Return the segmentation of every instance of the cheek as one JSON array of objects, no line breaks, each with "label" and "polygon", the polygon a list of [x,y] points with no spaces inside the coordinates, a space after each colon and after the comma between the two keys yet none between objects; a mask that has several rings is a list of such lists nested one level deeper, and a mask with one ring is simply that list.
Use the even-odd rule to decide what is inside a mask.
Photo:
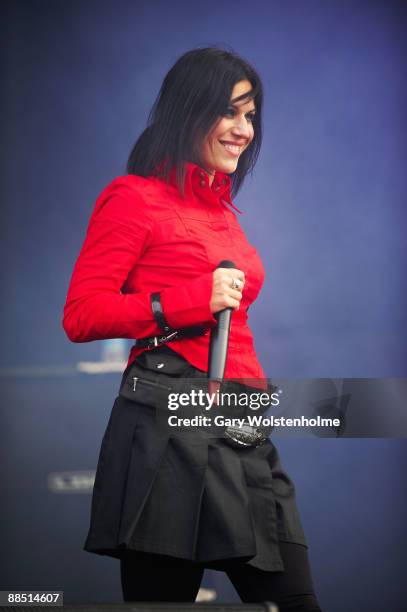
[{"label": "cheek", "polygon": [[220,120],[212,131],[210,135],[211,141],[215,142],[222,138],[228,131],[230,127],[227,120],[223,118],[223,119]]},{"label": "cheek", "polygon": [[208,159],[211,155],[211,141],[210,139],[206,139],[203,144],[202,147],[201,152],[201,156],[204,160],[208,160]]},{"label": "cheek", "polygon": [[219,141],[227,130],[227,123],[225,120],[221,119],[218,123],[212,130],[209,134],[204,142],[203,149],[204,155],[212,157],[213,155],[217,155],[219,153],[218,144],[219,146]]},{"label": "cheek", "polygon": [[217,145],[219,144],[216,137],[212,137],[209,141],[207,150],[208,154],[212,157],[217,155],[219,151],[218,152],[218,147]]}]

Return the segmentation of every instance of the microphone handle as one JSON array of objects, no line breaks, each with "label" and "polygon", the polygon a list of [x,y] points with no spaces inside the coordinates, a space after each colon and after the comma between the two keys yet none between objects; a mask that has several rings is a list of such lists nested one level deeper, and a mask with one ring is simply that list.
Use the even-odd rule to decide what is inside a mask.
[{"label": "microphone handle", "polygon": [[[212,380],[222,381],[224,373],[227,355],[232,312],[233,308],[226,308],[213,316],[218,320],[218,325],[211,330],[208,361],[208,378]],[[217,268],[236,268],[235,264],[228,260],[223,260],[218,264]]]},{"label": "microphone handle", "polygon": [[217,326],[212,330],[209,351],[209,357],[208,378],[220,381],[223,379],[228,349],[228,342],[230,330],[232,308],[227,308],[214,315],[218,320]]}]

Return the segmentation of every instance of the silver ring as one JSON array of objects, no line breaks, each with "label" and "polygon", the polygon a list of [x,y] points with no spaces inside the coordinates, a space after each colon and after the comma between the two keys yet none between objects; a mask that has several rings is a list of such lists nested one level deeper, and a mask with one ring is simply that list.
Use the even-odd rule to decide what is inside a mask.
[{"label": "silver ring", "polygon": [[234,277],[232,284],[232,288],[235,289],[239,289],[241,285],[241,281],[239,279],[235,279]]}]

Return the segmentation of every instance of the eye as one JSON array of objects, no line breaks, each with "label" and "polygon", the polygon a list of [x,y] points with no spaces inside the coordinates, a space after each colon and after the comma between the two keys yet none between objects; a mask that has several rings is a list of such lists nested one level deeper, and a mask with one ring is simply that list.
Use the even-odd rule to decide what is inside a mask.
[{"label": "eye", "polygon": [[235,109],[232,107],[230,107],[226,109],[226,110],[223,114],[223,116],[229,116],[233,117],[235,114]]},{"label": "eye", "polygon": [[[234,117],[236,113],[236,110],[232,107],[230,107],[226,109],[226,110],[223,114],[224,117]],[[256,113],[251,111],[252,112],[247,113],[246,115],[246,119],[252,123],[253,123],[255,119]]]}]

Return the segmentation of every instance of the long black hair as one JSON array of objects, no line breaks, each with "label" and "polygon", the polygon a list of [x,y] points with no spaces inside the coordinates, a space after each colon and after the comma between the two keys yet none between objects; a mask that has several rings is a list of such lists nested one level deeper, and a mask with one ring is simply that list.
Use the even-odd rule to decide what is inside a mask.
[{"label": "long black hair", "polygon": [[167,74],[148,117],[147,126],[136,142],[130,154],[127,164],[127,173],[146,177],[151,175],[162,176],[168,181],[171,169],[176,167],[176,179],[182,196],[184,194],[185,162],[198,160],[204,138],[230,105],[230,99],[234,85],[241,80],[248,80],[253,88],[236,100],[240,101],[245,98],[253,99],[256,109],[253,124],[255,137],[241,155],[235,172],[230,175],[232,180],[232,195],[236,194],[240,188],[246,175],[254,168],[260,149],[262,136],[261,127],[261,115],[263,91],[260,77],[250,64],[235,53],[216,47],[191,50],[181,56]]}]

